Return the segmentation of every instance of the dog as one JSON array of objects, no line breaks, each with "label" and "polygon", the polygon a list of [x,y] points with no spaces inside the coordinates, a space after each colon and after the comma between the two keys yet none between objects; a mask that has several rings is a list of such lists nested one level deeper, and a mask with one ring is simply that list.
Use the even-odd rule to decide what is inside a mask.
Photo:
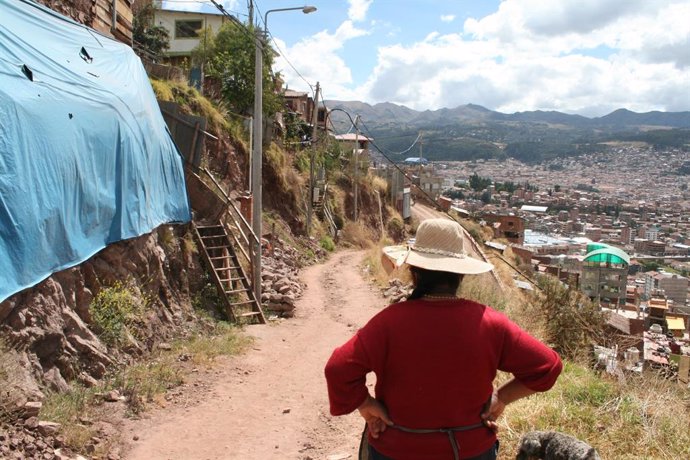
[{"label": "dog", "polygon": [[515,460],[601,460],[600,456],[594,448],[588,444],[572,436],[563,433],[551,431],[534,431],[524,434],[521,440],[518,452]]}]

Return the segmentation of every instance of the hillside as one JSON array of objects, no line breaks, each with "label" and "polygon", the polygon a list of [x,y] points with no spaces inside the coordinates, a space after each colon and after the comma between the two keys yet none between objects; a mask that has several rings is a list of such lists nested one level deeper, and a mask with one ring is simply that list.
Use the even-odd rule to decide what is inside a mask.
[{"label": "hillside", "polygon": [[[619,109],[603,117],[591,118],[552,111],[535,111],[506,114],[493,111],[477,105],[470,104],[450,109],[415,111],[406,107],[388,103],[371,105],[352,101],[325,101],[328,108],[338,108],[361,116],[363,133],[374,138],[375,147],[397,162],[408,156],[423,156],[432,160],[464,160],[514,157],[528,163],[538,163],[550,158],[570,156],[608,148],[603,143],[618,140],[635,140],[661,147],[682,147],[690,144],[690,112],[667,113],[659,112],[636,113],[625,109]],[[337,131],[347,131],[350,121],[339,111],[332,113],[333,125]],[[418,146],[408,152],[397,154],[408,149],[421,132],[423,136],[423,147]]]}]

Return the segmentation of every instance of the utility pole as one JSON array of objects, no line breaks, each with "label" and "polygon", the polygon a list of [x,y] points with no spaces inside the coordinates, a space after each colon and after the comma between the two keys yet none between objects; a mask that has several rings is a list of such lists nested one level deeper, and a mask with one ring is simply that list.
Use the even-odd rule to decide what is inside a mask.
[{"label": "utility pole", "polygon": [[355,148],[353,156],[354,160],[354,220],[356,223],[358,216],[358,185],[359,167],[358,163],[359,151],[359,131],[358,127],[359,115],[356,115],[354,123],[355,131]]},{"label": "utility pole", "polygon": [[248,4],[248,22],[250,26],[253,26],[254,25],[253,20],[253,10],[254,12],[253,0],[247,0]]},{"label": "utility pole", "polygon": [[[252,130],[253,134],[252,157],[251,163],[252,167],[252,229],[257,239],[253,241],[252,260],[252,281],[257,302],[261,302],[261,264],[262,214],[262,158],[263,136],[263,103],[262,99],[263,93],[263,59],[264,35],[263,30],[259,27],[254,29],[255,37],[255,87]],[[250,0],[250,18],[253,18],[253,0]]]},{"label": "utility pole", "polygon": [[[316,11],[316,7],[310,6],[303,7],[285,8],[274,9],[266,11],[264,15],[264,28],[258,27],[254,28],[255,36],[255,70],[253,120],[253,135],[254,139],[252,153],[252,195],[253,199],[252,206],[252,230],[257,238],[253,241],[252,262],[254,292],[258,302],[261,302],[261,265],[262,213],[262,165],[263,133],[263,60],[268,34],[267,22],[269,13],[283,11],[301,10],[305,15]],[[253,19],[254,1],[250,0],[249,17]]]},{"label": "utility pole", "polygon": [[311,230],[313,207],[314,183],[314,162],[317,136],[318,128],[317,130],[318,114],[318,105],[320,86],[318,81],[316,86],[313,111],[312,116],[312,136],[311,141],[310,164],[309,189],[308,206],[306,225],[307,236],[311,236]]}]

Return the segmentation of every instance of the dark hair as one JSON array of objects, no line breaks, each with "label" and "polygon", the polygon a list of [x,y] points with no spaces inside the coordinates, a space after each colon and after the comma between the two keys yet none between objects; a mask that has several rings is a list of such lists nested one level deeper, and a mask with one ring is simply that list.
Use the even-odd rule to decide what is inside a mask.
[{"label": "dark hair", "polygon": [[414,289],[408,300],[418,299],[430,293],[434,292],[436,288],[441,287],[445,290],[455,292],[459,287],[463,277],[464,276],[460,274],[442,271],[429,270],[413,266],[408,267],[412,274],[414,282]]}]

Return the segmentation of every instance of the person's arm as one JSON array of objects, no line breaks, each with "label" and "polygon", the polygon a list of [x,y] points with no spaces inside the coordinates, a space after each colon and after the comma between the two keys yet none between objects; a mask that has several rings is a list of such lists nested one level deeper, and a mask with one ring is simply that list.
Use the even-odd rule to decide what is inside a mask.
[{"label": "person's arm", "polygon": [[494,391],[481,416],[485,424],[493,430],[497,429],[496,420],[503,412],[507,405],[538,392],[547,391],[553,386],[562,370],[562,361],[556,352],[520,328],[506,317],[500,316],[505,333],[505,339],[498,369],[513,374],[513,378]]},{"label": "person's arm", "polygon": [[379,434],[385,431],[386,427],[394,424],[389,417],[386,409],[381,402],[368,395],[364,402],[357,408],[360,414],[366,421],[369,431],[372,435],[373,438],[378,438]]},{"label": "person's arm", "polygon": [[352,412],[365,402],[369,394],[366,384],[366,376],[371,370],[363,356],[358,335],[357,334],[342,346],[335,349],[325,367],[325,374],[330,405],[330,411],[332,415],[344,415]]},{"label": "person's arm", "polygon": [[506,406],[520,399],[530,396],[537,392],[527,387],[515,378],[513,378],[505,383],[495,391],[494,391],[485,411],[481,415],[481,417],[487,427],[497,432],[498,426],[496,421],[502,414]]}]

